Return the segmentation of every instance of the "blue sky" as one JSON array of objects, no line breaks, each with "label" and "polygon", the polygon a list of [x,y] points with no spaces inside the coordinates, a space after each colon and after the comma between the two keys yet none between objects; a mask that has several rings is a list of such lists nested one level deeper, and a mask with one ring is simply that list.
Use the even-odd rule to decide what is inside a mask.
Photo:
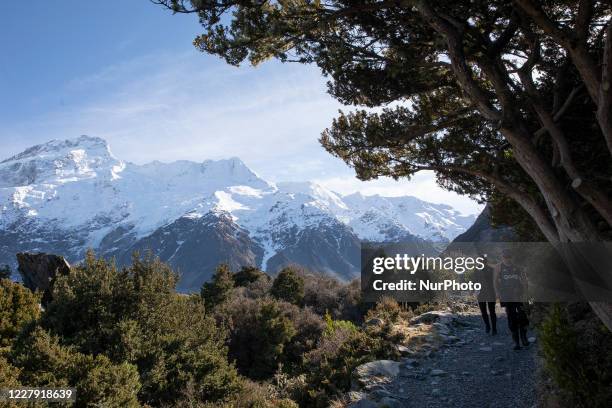
[{"label": "blue sky", "polygon": [[5,2],[0,5],[0,46],[3,56],[0,66],[0,160],[33,145],[53,139],[72,138],[84,134],[106,138],[118,158],[138,163],[154,160],[168,161],[186,159],[199,161],[237,156],[263,177],[272,181],[313,180],[341,193],[360,191],[365,194],[412,195],[432,202],[446,202],[465,212],[474,213],[480,209],[473,201],[438,188],[431,173],[421,174],[409,181],[380,180],[364,183],[356,180],[351,169],[322,149],[317,140],[322,129],[328,126],[341,106],[326,93],[325,81],[315,67],[271,61],[257,67],[231,67],[215,57],[199,53],[191,44],[199,29],[196,16],[174,15],[144,0],[114,0],[100,1],[64,0],[52,1],[34,0]]}]

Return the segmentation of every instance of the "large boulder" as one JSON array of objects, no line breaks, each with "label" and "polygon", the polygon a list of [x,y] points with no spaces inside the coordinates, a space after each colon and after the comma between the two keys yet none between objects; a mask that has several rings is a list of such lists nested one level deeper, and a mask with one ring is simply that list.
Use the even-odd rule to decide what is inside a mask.
[{"label": "large boulder", "polygon": [[70,270],[70,264],[61,256],[43,253],[17,253],[18,270],[22,277],[23,283],[26,287],[33,291],[39,290],[43,292],[43,303],[50,301],[50,291],[56,276],[63,274],[68,274]]}]

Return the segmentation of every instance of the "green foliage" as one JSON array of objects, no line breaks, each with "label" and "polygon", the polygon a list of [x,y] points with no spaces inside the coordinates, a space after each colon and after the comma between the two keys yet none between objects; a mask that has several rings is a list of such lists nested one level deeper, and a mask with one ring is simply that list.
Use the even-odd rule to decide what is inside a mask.
[{"label": "green foliage", "polygon": [[538,326],[540,348],[544,357],[546,372],[550,375],[562,392],[562,397],[568,406],[583,407],[607,407],[612,399],[612,346],[612,335],[584,305],[576,304],[566,307],[556,304],[550,307],[542,321]]},{"label": "green foliage", "polygon": [[237,367],[241,373],[253,379],[264,379],[272,376],[282,361],[285,348],[296,334],[296,330],[290,319],[280,303],[273,299],[253,299],[240,297],[225,305],[218,313],[220,318],[224,320],[229,327],[229,352],[230,358],[235,359]]},{"label": "green foliage", "polygon": [[[21,371],[16,367],[10,364],[10,363],[4,356],[0,354],[0,389],[18,388],[22,386],[19,382],[18,378]],[[4,401],[2,407],[5,408],[19,408],[23,406],[23,404],[15,402],[10,402]]]},{"label": "green foliage", "polygon": [[138,373],[136,367],[128,363],[113,364],[106,356],[102,355],[93,356],[80,353],[73,348],[60,345],[57,337],[51,335],[40,327],[30,327],[29,333],[25,333],[16,344],[11,356],[14,363],[20,370],[19,378],[22,384],[34,387],[75,387],[78,395],[78,407],[102,406],[117,407],[139,407],[137,396],[140,386]]},{"label": "green foliage", "polygon": [[306,387],[300,395],[296,395],[295,399],[305,406],[320,407],[327,407],[334,397],[339,397],[350,390],[352,374],[357,366],[378,359],[395,359],[399,357],[394,346],[399,339],[386,335],[382,332],[355,330],[354,326],[346,324],[340,324],[332,330],[327,330],[316,349],[306,355],[305,371],[306,375]]},{"label": "green foliage", "polygon": [[207,309],[211,310],[212,309],[223,302],[228,298],[229,294],[234,287],[234,278],[227,264],[220,264],[217,268],[210,282],[204,283],[201,290],[201,295]]},{"label": "green foliage", "polygon": [[10,364],[10,363],[4,356],[0,354],[0,389],[8,388],[13,387],[19,387],[20,384],[18,380],[20,372],[20,369]]},{"label": "green foliage", "polygon": [[327,337],[332,337],[338,330],[349,333],[358,331],[358,327],[354,323],[350,321],[340,320],[334,320],[329,312],[327,312],[324,317],[325,323],[325,329],[323,335]]},{"label": "green foliage", "polygon": [[265,273],[259,269],[255,267],[242,267],[238,272],[234,273],[233,277],[235,286],[240,287],[245,287],[252,283],[253,283],[260,279],[264,279],[268,280],[269,276]]},{"label": "green foliage", "polygon": [[286,267],[280,272],[274,280],[273,285],[271,290],[271,294],[278,299],[284,300],[291,303],[300,305],[303,301],[304,295],[304,278],[298,274],[295,268],[291,267]]},{"label": "green foliage", "polygon": [[393,323],[397,322],[404,313],[399,305],[396,300],[390,297],[382,297],[376,304],[374,308],[368,311],[365,318],[366,323],[369,319],[377,318],[381,319],[385,322]]},{"label": "green foliage", "polygon": [[[597,112],[610,110],[609,101],[601,99],[608,84],[601,82],[607,21],[611,18],[609,1],[534,2],[484,1],[391,2],[305,1],[258,2],[174,0],[159,0],[173,11],[197,13],[203,32],[195,38],[194,45],[203,52],[219,56],[231,65],[258,64],[270,58],[316,65],[328,79],[329,93],[343,104],[378,108],[341,113],[319,139],[325,149],[354,168],[358,178],[366,180],[380,177],[409,178],[421,171],[436,171],[437,181],[442,187],[500,207],[498,220],[527,232],[536,223],[548,240],[573,241],[598,240],[612,236],[610,207],[612,163],[610,157],[612,135],[607,116]],[[565,188],[578,181],[579,188]]]},{"label": "green foliage", "polygon": [[11,277],[11,269],[9,265],[1,265],[0,268],[0,279],[10,279]]},{"label": "green foliage", "polygon": [[[136,366],[142,387],[139,393],[139,401],[155,405],[170,404],[179,400],[188,389],[200,401],[222,401],[234,393],[240,386],[237,374],[227,360],[224,331],[217,328],[213,319],[205,314],[202,302],[197,298],[180,295],[175,292],[176,276],[168,266],[149,256],[142,259],[135,257],[130,267],[118,271],[113,264],[96,258],[90,253],[83,264],[72,269],[69,275],[58,277],[53,290],[53,298],[41,320],[41,325],[54,335],[60,336],[63,345],[72,347],[79,353],[96,356],[102,355],[114,364],[130,364]],[[61,365],[57,372],[63,372]]]},{"label": "green foliage", "polygon": [[26,324],[37,319],[40,314],[40,298],[39,294],[35,294],[20,284],[13,282],[8,279],[0,279],[0,347],[9,346],[17,335]]},{"label": "green foliage", "polygon": [[[232,400],[222,406],[222,408],[298,408],[298,404],[287,398],[282,398],[278,396],[272,386],[268,384],[261,384],[246,380],[242,389]],[[217,404],[214,408],[220,408]]]}]

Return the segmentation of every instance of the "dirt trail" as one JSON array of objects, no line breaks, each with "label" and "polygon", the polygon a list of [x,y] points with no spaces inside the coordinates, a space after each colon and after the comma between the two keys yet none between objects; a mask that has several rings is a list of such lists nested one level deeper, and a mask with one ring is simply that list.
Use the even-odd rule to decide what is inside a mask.
[{"label": "dirt trail", "polygon": [[[537,345],[533,344],[518,351],[512,350],[512,342],[505,313],[498,307],[498,333],[495,337],[485,333],[481,318],[476,310],[461,314],[457,318],[455,323],[450,325],[452,335],[459,339],[446,344],[427,357],[407,358],[403,360],[398,375],[385,385],[381,384],[368,391],[369,398],[373,397],[378,401],[374,404],[367,403],[363,406],[396,408],[401,407],[429,408],[438,407],[520,408],[536,406],[535,383],[536,364],[535,359]],[[529,337],[534,341],[534,335],[530,330]]]}]

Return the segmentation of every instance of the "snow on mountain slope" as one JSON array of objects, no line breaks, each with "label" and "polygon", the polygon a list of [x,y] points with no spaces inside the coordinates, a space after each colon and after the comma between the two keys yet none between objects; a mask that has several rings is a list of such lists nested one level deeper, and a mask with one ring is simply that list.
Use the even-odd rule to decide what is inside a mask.
[{"label": "snow on mountain slope", "polygon": [[[104,139],[82,136],[75,139],[60,141],[56,140],[33,147],[0,163],[0,263],[9,262],[14,250],[62,250],[70,258],[78,261],[88,247],[100,249],[103,254],[118,255],[139,242],[157,232],[159,238],[163,227],[174,224],[173,234],[180,236],[176,229],[187,222],[173,223],[182,218],[196,220],[213,214],[226,225],[224,231],[238,230],[247,232],[250,242],[242,245],[263,253],[261,264],[265,267],[268,261],[281,253],[301,259],[315,259],[309,254],[305,254],[306,247],[319,240],[327,242],[325,251],[354,252],[348,234],[362,240],[381,241],[421,238],[439,241],[449,241],[473,224],[474,216],[464,216],[446,205],[428,203],[413,197],[384,197],[355,194],[343,197],[316,184],[308,182],[269,183],[255,174],[238,158],[205,162],[178,161],[170,163],[155,162],[139,165],[122,161],[114,156]],[[317,265],[341,265],[340,261],[329,262],[316,258]],[[156,239],[157,247],[174,248],[160,239]],[[301,249],[288,250],[289,246],[299,244]]]}]

